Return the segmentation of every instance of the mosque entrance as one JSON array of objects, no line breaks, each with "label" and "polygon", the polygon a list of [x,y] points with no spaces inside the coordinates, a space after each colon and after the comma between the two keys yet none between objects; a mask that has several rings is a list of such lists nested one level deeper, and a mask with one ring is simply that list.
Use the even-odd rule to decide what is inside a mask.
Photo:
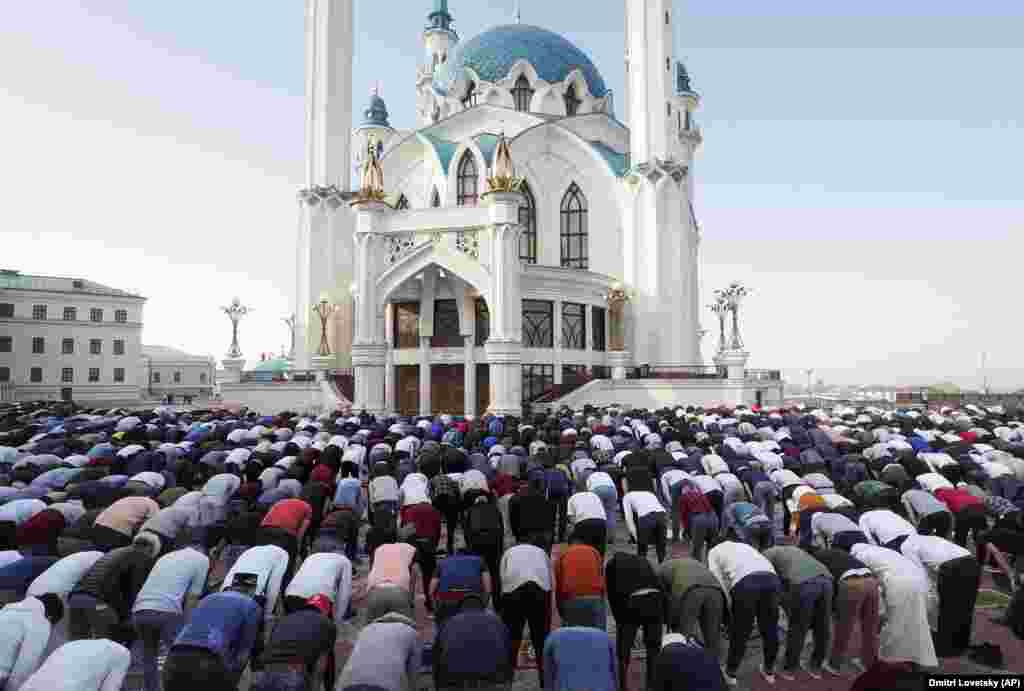
[{"label": "mosque entrance", "polygon": [[465,393],[464,365],[431,365],[431,411],[436,414],[446,413],[455,415],[462,414],[465,408],[464,391]]},{"label": "mosque entrance", "polygon": [[419,414],[419,365],[395,366],[395,399],[397,412],[401,415],[415,416]]}]

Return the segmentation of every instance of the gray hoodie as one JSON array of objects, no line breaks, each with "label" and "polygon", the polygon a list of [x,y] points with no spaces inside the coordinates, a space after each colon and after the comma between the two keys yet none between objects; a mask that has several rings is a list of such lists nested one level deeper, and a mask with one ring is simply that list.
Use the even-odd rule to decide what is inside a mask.
[{"label": "gray hoodie", "polygon": [[421,649],[415,622],[406,616],[396,613],[390,613],[375,620],[363,629],[338,681],[337,688],[346,688],[352,685],[365,684],[383,688],[389,691],[415,691],[418,687],[418,680],[421,664]]}]

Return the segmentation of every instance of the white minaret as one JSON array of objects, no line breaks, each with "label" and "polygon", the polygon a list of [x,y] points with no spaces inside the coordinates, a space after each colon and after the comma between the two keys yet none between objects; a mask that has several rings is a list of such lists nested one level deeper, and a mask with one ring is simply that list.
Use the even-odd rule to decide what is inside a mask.
[{"label": "white minaret", "polygon": [[296,299],[295,312],[298,318],[296,366],[307,369],[320,340],[320,326],[312,311],[312,305],[324,296],[341,306],[329,327],[329,338],[338,368],[350,366],[352,310],[350,286],[354,278],[352,260],[352,230],[354,222],[348,204],[341,198],[351,187],[353,8],[353,0],[305,0],[305,97],[306,103],[305,136],[305,185],[299,196],[299,223],[297,243]]},{"label": "white minaret", "polygon": [[626,0],[627,86],[627,119],[630,130],[630,151],[633,212],[628,227],[626,282],[636,291],[631,306],[633,318],[630,347],[635,364],[659,366],[699,365],[698,237],[690,209],[689,157],[682,145],[677,110],[683,102],[676,90],[678,82],[673,36],[674,0]]}]

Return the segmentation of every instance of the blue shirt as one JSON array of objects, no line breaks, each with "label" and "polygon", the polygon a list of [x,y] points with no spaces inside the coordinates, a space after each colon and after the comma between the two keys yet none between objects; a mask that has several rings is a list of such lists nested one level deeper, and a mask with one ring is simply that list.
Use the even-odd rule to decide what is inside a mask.
[{"label": "blue shirt", "polygon": [[247,660],[255,643],[263,615],[263,608],[252,598],[244,594],[228,591],[208,595],[193,611],[188,623],[174,642],[174,646],[185,646],[201,648],[220,656],[226,667],[237,672]]},{"label": "blue shirt", "polygon": [[483,593],[483,587],[482,574],[486,564],[480,556],[458,554],[444,559],[439,562],[437,571],[439,583],[438,593],[465,592]]},{"label": "blue shirt", "polygon": [[607,633],[596,628],[584,627],[560,627],[547,637],[544,647],[544,688],[548,691],[576,691],[580,689],[591,691],[618,691],[617,674],[617,665],[614,647]]},{"label": "blue shirt", "polygon": [[0,568],[0,590],[15,590],[22,596],[33,581],[51,566],[60,559],[56,557],[40,556],[33,556],[20,559]]},{"label": "blue shirt", "polygon": [[335,507],[345,507],[350,508],[357,513],[361,513],[362,507],[362,493],[361,482],[355,478],[345,478],[338,482],[334,498],[334,503]]}]

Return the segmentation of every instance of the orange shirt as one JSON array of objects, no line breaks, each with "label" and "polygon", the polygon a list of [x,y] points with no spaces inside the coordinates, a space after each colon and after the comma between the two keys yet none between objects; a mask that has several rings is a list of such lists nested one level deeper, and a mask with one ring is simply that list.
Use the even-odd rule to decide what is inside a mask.
[{"label": "orange shirt", "polygon": [[605,584],[603,570],[603,561],[598,550],[588,545],[577,544],[569,547],[559,557],[555,563],[556,599],[559,602],[581,596],[605,596]]},{"label": "orange shirt", "polygon": [[133,536],[140,526],[155,515],[160,509],[159,505],[152,499],[148,497],[125,497],[117,501],[105,510],[96,518],[95,525],[107,527],[129,537]]},{"label": "orange shirt", "polygon": [[272,527],[285,530],[298,538],[300,529],[304,521],[311,519],[312,509],[306,501],[299,499],[287,499],[276,502],[264,518],[261,524],[262,527]]}]

